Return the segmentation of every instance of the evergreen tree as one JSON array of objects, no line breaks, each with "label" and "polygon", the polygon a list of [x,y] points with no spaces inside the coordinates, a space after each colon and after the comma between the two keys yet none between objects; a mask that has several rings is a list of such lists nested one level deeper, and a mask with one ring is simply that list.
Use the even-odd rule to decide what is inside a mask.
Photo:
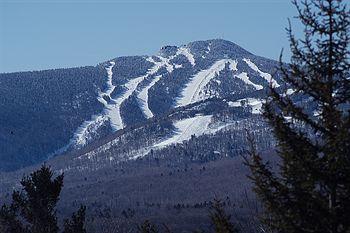
[{"label": "evergreen tree", "polygon": [[211,212],[210,213],[210,218],[212,223],[214,227],[215,233],[238,233],[238,231],[234,225],[232,224],[230,220],[231,216],[230,216],[226,214],[222,204],[219,200],[214,200],[214,201]]},{"label": "evergreen tree", "polygon": [[24,177],[21,182],[23,188],[22,192],[16,190],[13,194],[13,205],[18,207],[20,214],[30,226],[29,228],[31,233],[57,233],[58,231],[56,212],[55,210],[63,184],[63,180],[64,174],[60,175],[53,179],[53,173],[50,168],[44,165],[39,170],[32,173],[28,177]]},{"label": "evergreen tree", "polygon": [[158,233],[159,231],[156,225],[152,224],[149,220],[147,220],[140,226],[139,227],[139,232],[142,233]]},{"label": "evergreen tree", "polygon": [[17,219],[18,216],[17,215],[15,206],[12,205],[9,207],[5,205],[3,205],[0,210],[0,231],[1,233],[5,232],[14,233],[24,233],[28,231],[25,231],[20,221],[18,220]]},{"label": "evergreen tree", "polygon": [[[10,206],[3,205],[0,211],[0,232],[17,233],[57,233],[59,229],[57,224],[56,209],[56,205],[59,200],[59,196],[63,185],[63,179],[64,175],[62,174],[53,179],[53,173],[50,168],[50,167],[43,165],[40,169],[23,178],[20,184],[23,186],[22,191],[14,191],[12,197],[13,200]],[[64,233],[85,233],[84,225],[85,219],[85,207],[81,207],[76,214],[74,213],[71,220],[65,220],[65,226]]]},{"label": "evergreen tree", "polygon": [[256,191],[266,208],[267,215],[263,220],[273,231],[287,233],[321,232],[334,233],[350,233],[350,110],[349,37],[350,13],[347,5],[342,0],[323,0],[299,1],[293,0],[294,4],[297,8],[299,14],[298,18],[304,26],[305,38],[301,40],[296,38],[293,34],[290,25],[288,31],[292,54],[290,66],[281,65],[284,79],[296,92],[308,98],[311,103],[317,107],[317,111],[312,113],[307,112],[305,108],[292,101],[291,97],[285,93],[280,93],[271,86],[271,94],[264,107],[264,115],[272,128],[278,144],[277,154],[280,159],[280,165],[278,171],[272,170],[268,163],[264,162],[254,148],[251,152],[253,159],[249,162]]},{"label": "evergreen tree", "polygon": [[79,210],[75,213],[73,213],[71,220],[65,220],[63,233],[86,233],[86,231],[84,227],[85,219],[85,213],[86,209],[85,206],[81,206]]}]

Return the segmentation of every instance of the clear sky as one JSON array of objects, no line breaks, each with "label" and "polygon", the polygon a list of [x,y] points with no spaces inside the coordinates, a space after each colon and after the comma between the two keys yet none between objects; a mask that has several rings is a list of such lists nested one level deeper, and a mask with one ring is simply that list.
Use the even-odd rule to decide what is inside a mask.
[{"label": "clear sky", "polygon": [[[7,72],[93,65],[118,56],[156,54],[162,45],[181,45],[192,41],[219,38],[230,40],[258,55],[277,59],[283,46],[286,50],[285,54],[288,61],[289,54],[285,28],[287,24],[287,18],[296,16],[296,10],[289,0],[121,0],[0,0],[0,72]],[[294,19],[295,28],[299,30]]]}]

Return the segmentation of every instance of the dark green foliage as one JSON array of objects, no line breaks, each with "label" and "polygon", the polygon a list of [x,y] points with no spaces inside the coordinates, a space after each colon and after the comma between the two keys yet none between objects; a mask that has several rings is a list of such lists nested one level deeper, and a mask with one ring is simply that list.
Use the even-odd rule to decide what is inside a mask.
[{"label": "dark green foliage", "polygon": [[74,212],[70,220],[66,219],[64,225],[64,229],[63,233],[86,233],[86,231],[84,227],[85,219],[85,214],[86,208],[85,206],[81,206],[79,210],[75,213]]},{"label": "dark green foliage", "polygon": [[231,221],[231,216],[226,214],[222,204],[219,200],[214,200],[213,207],[212,205],[212,209],[210,212],[210,218],[212,223],[214,227],[215,233],[237,233],[238,231]]},{"label": "dark green foliage", "polygon": [[[50,167],[43,165],[39,170],[35,171],[28,176],[23,178],[20,183],[23,186],[22,191],[14,191],[12,197],[13,200],[10,206],[3,205],[0,211],[0,226],[1,232],[22,233],[56,233],[60,230],[57,224],[56,207],[63,184],[64,175],[62,174],[54,178]],[[81,207],[77,213],[73,214],[72,220],[65,220],[65,233],[71,232],[78,233],[85,233],[84,227],[85,215],[85,207]]]},{"label": "dark green foliage", "polygon": [[[226,214],[223,205],[221,201],[215,199],[213,202],[209,216],[215,233],[236,233],[240,232],[238,230],[231,221],[231,216]],[[142,233],[158,233],[159,231],[158,227],[152,223],[148,220],[146,220],[143,224],[139,226],[139,232]],[[170,228],[165,225],[163,225],[164,229],[164,232],[168,232],[169,233],[171,232]],[[206,232],[201,230],[197,230],[193,232]]]},{"label": "dark green foliage", "polygon": [[21,223],[17,219],[17,215],[15,206],[11,205],[13,206],[8,207],[5,205],[3,205],[0,210],[0,231],[1,233],[5,232],[18,233],[22,233],[26,232],[23,228]]},{"label": "dark green foliage", "polygon": [[139,226],[139,232],[142,233],[157,233],[159,232],[157,226],[153,224],[148,220],[145,220],[143,224]]},{"label": "dark green foliage", "polygon": [[264,115],[272,127],[278,143],[278,155],[281,159],[278,174],[269,167],[253,148],[251,152],[253,158],[249,163],[252,173],[252,178],[255,184],[255,190],[265,205],[267,214],[263,220],[274,232],[295,233],[313,232],[342,233],[350,233],[350,121],[349,38],[350,12],[343,0],[331,0],[293,1],[299,12],[299,18],[305,27],[305,38],[301,40],[296,39],[289,26],[288,33],[291,44],[292,58],[289,68],[281,67],[285,80],[293,89],[309,98],[311,102],[317,106],[317,112],[307,114],[303,107],[294,103],[288,95],[281,95],[275,89],[271,88],[271,94],[264,108]]},{"label": "dark green foliage", "polygon": [[56,177],[57,178],[52,179],[53,173],[50,168],[46,166],[42,166],[40,170],[33,172],[30,176],[22,178],[21,184],[23,187],[23,192],[15,191],[13,194],[13,205],[18,207],[21,216],[28,222],[30,231],[34,233],[54,233],[58,232],[56,213],[55,207],[59,199],[60,192],[63,185],[63,174]]},{"label": "dark green foliage", "polygon": [[68,143],[76,129],[87,119],[103,110],[103,105],[98,101],[96,97],[98,89],[104,90],[106,75],[105,67],[99,66],[94,67],[86,67],[66,69],[60,69],[29,72],[7,73],[0,74],[0,81],[1,85],[0,94],[0,122],[7,122],[0,124],[0,133],[5,140],[1,140],[0,170],[10,171],[40,162],[45,160],[49,154],[63,147]]}]

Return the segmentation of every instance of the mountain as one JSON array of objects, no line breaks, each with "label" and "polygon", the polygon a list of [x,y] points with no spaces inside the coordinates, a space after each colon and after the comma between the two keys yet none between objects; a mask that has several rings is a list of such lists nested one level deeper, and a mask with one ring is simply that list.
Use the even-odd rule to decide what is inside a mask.
[{"label": "mountain", "polygon": [[269,127],[261,115],[261,109],[270,85],[285,95],[289,95],[294,102],[317,117],[316,108],[309,103],[309,99],[287,86],[278,71],[278,62],[252,54],[234,43],[223,40],[195,41],[183,46],[163,46],[156,56],[141,56],[118,57],[91,67],[0,74],[0,200],[9,201],[11,192],[20,188],[18,181],[25,175],[36,169],[44,161],[57,173],[65,173],[64,186],[57,213],[63,218],[69,217],[79,204],[87,206],[87,222],[88,232],[130,232],[132,227],[148,218],[160,225],[166,223],[175,232],[188,232],[209,227],[208,210],[214,197],[221,199],[243,232],[257,232],[260,225],[256,218],[260,213],[260,205],[254,194],[247,176],[249,172],[242,160],[247,148],[247,131],[253,135],[259,150],[272,166],[277,167],[274,153],[275,141]]},{"label": "mountain", "polygon": [[[160,156],[165,153],[188,153],[193,150],[192,159],[210,159],[218,155],[233,156],[242,151],[241,143],[245,141],[245,128],[250,128],[262,140],[258,144],[264,148],[272,147],[273,140],[260,116],[260,110],[270,84],[282,90],[287,89],[277,69],[278,62],[254,55],[232,42],[216,39],[217,40],[197,41],[181,46],[163,46],[157,55],[118,57],[94,66],[76,68],[0,74],[0,162],[0,170],[6,171],[13,170],[41,162],[58,155],[71,154],[79,155],[79,163],[93,159],[118,162],[144,157],[145,155]],[[214,137],[221,138],[210,148],[205,146],[209,141],[218,140]],[[183,151],[184,144],[189,148]],[[237,135],[233,141],[231,135]],[[94,166],[103,166],[101,162]]]}]

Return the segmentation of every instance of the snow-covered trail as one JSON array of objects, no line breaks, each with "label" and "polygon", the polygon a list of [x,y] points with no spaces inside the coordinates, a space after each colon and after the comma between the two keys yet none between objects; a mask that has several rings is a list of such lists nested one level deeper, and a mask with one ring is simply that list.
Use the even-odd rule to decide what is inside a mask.
[{"label": "snow-covered trail", "polygon": [[[73,137],[70,142],[66,148],[67,148],[71,145],[73,145],[79,147],[85,145],[88,141],[92,140],[94,135],[97,131],[104,123],[110,119],[110,115],[109,114],[101,113],[102,114],[92,115],[91,120],[83,122],[78,128],[74,134]],[[111,99],[111,94],[115,88],[115,87],[112,83],[112,77],[113,73],[112,70],[115,65],[115,62],[111,61],[109,66],[106,68],[107,74],[107,87],[106,91],[103,92],[99,92],[99,94],[97,98],[99,102],[100,102],[106,107],[104,108],[108,108],[109,103],[107,102],[105,98],[110,99]]]},{"label": "snow-covered trail", "polygon": [[108,116],[109,116],[111,123],[111,127],[116,131],[120,129],[123,129],[125,126],[122,119],[120,110],[121,106],[121,105],[125,100],[129,98],[136,89],[138,84],[142,81],[144,80],[145,76],[142,76],[131,80],[123,86],[127,89],[126,90],[123,94],[115,99],[112,99],[112,103],[108,106],[107,107],[106,111]]},{"label": "snow-covered trail", "polygon": [[103,104],[105,108],[102,113],[91,116],[91,119],[84,122],[78,127],[69,143],[65,148],[72,146],[80,147],[85,145],[97,135],[98,129],[108,121],[113,131],[119,130],[125,127],[121,115],[120,108],[123,102],[131,96],[135,91],[140,101],[141,108],[147,118],[153,117],[153,114],[149,108],[148,103],[148,90],[162,77],[160,76],[155,77],[149,85],[139,92],[137,90],[138,85],[146,78],[157,73],[161,67],[165,67],[170,74],[174,69],[181,68],[181,65],[171,64],[170,60],[179,55],[184,55],[194,67],[195,63],[195,59],[187,47],[180,47],[174,56],[166,58],[158,56],[159,62],[154,60],[152,57],[146,59],[154,64],[154,66],[148,70],[146,74],[140,77],[130,79],[125,85],[124,83],[125,92],[120,96],[113,98],[112,94],[116,87],[113,84],[113,69],[116,64],[114,61],[110,61],[108,66],[105,68],[107,73],[107,87],[105,91],[99,91],[97,98],[99,102]]},{"label": "snow-covered trail", "polygon": [[192,118],[188,118],[186,119],[180,120],[174,123],[174,125],[176,129],[176,133],[171,137],[153,146],[153,149],[160,149],[172,144],[181,143],[184,141],[189,140],[193,134],[194,135],[199,136],[211,132],[209,129],[209,123],[210,125],[212,119],[212,115],[208,115],[204,116],[200,115]]},{"label": "snow-covered trail", "polygon": [[[125,84],[124,86],[126,90],[123,94],[115,99],[112,99],[112,103],[113,102],[111,106],[107,108],[107,112],[109,112],[112,127],[116,130],[118,130],[124,128],[125,126],[122,119],[120,111],[120,108],[123,102],[127,99],[136,91],[139,84],[148,77],[157,73],[162,66],[167,65],[163,62],[156,62],[151,58],[146,59],[154,64],[154,66],[148,70],[146,74],[142,76],[132,79]],[[145,99],[146,101],[148,98],[148,94],[146,95],[147,99],[146,98],[143,92],[141,98],[140,98],[139,94],[138,97],[144,101],[149,111],[145,110],[148,112],[145,114],[150,114],[151,112],[148,107],[148,100],[146,103]]]},{"label": "snow-covered trail", "polygon": [[[126,83],[125,86],[127,90],[126,91],[122,96],[113,99],[111,95],[116,87],[112,84],[113,74],[113,67],[115,66],[115,62],[110,62],[110,67],[109,65],[106,69],[108,76],[107,86],[107,90],[103,93],[102,94],[102,98],[99,98],[99,100],[105,107],[105,114],[108,118],[113,131],[116,131],[123,128],[124,127],[120,113],[120,105],[125,100],[123,99],[128,97],[132,92],[132,88],[136,88],[134,84],[138,82],[138,79],[133,79]],[[110,101],[106,101],[107,98]]]},{"label": "snow-covered trail", "polygon": [[103,92],[100,92],[98,98],[99,102],[100,102],[105,106],[109,105],[108,104],[105,98],[107,97],[107,98],[111,99],[111,93],[114,91],[115,87],[112,83],[113,70],[112,72],[112,70],[115,65],[115,62],[111,61],[109,66],[106,68],[107,74],[107,90]]},{"label": "snow-covered trail", "polygon": [[179,55],[184,55],[188,60],[191,64],[193,66],[197,65],[196,64],[195,59],[193,55],[188,48],[184,47],[180,47],[177,51],[175,56],[173,57],[171,58],[173,58]]},{"label": "snow-covered trail", "polygon": [[159,81],[162,76],[160,75],[158,75],[152,80],[150,84],[145,87],[141,92],[139,92],[138,96],[137,96],[139,100],[140,106],[143,112],[147,118],[151,118],[153,117],[153,113],[152,112],[149,108],[148,101],[148,92],[151,87],[155,85],[155,83]]},{"label": "snow-covered trail", "polygon": [[243,72],[237,75],[234,76],[240,79],[244,82],[249,85],[252,85],[256,90],[260,90],[263,89],[263,86],[258,84],[256,84],[251,81],[250,80],[246,72]]},{"label": "snow-covered trail", "polygon": [[237,70],[236,66],[238,62],[231,59],[221,59],[223,60],[219,60],[212,65],[209,69],[203,70],[196,74],[182,91],[181,96],[177,101],[176,105],[177,107],[182,106],[183,106],[202,100],[201,92],[206,85],[217,75],[224,69],[227,63],[231,64],[230,65],[230,69],[233,70]]},{"label": "snow-covered trail", "polygon": [[[156,73],[160,68],[165,67],[168,73],[172,73],[175,69],[182,68],[182,65],[177,64],[173,64],[172,65],[171,60],[180,55],[184,55],[188,60],[192,66],[195,66],[195,59],[193,55],[189,50],[189,49],[184,47],[180,47],[174,55],[167,58],[161,56],[157,56],[157,57],[160,61],[159,62],[155,61],[152,57],[148,58],[147,60],[153,63],[154,63],[154,69],[153,67],[154,72],[151,71],[149,75],[152,75]],[[138,98],[141,109],[143,112],[146,118],[151,118],[154,116],[152,112],[149,107],[148,100],[148,95],[149,89],[153,86],[161,79],[162,75],[158,75],[145,87],[137,94],[137,98]]]},{"label": "snow-covered trail", "polygon": [[271,74],[263,72],[259,69],[257,65],[256,65],[249,59],[244,58],[243,60],[250,68],[259,73],[260,76],[266,80],[270,85],[271,82],[272,87],[274,87],[276,88],[280,86],[277,82],[277,81],[272,78]]},{"label": "snow-covered trail", "polygon": [[91,119],[91,120],[83,122],[83,124],[78,128],[74,134],[74,135],[69,144],[64,148],[68,149],[70,145],[72,145],[78,147],[78,148],[85,145],[90,141],[94,138],[93,137],[94,133],[109,119],[104,115],[101,114],[97,115],[93,115]]},{"label": "snow-covered trail", "polygon": [[252,108],[251,113],[254,114],[261,114],[262,112],[262,108],[264,101],[264,100],[253,98],[245,98],[240,100],[232,101],[228,102],[228,105],[232,107],[240,107],[244,105],[250,106]]}]

